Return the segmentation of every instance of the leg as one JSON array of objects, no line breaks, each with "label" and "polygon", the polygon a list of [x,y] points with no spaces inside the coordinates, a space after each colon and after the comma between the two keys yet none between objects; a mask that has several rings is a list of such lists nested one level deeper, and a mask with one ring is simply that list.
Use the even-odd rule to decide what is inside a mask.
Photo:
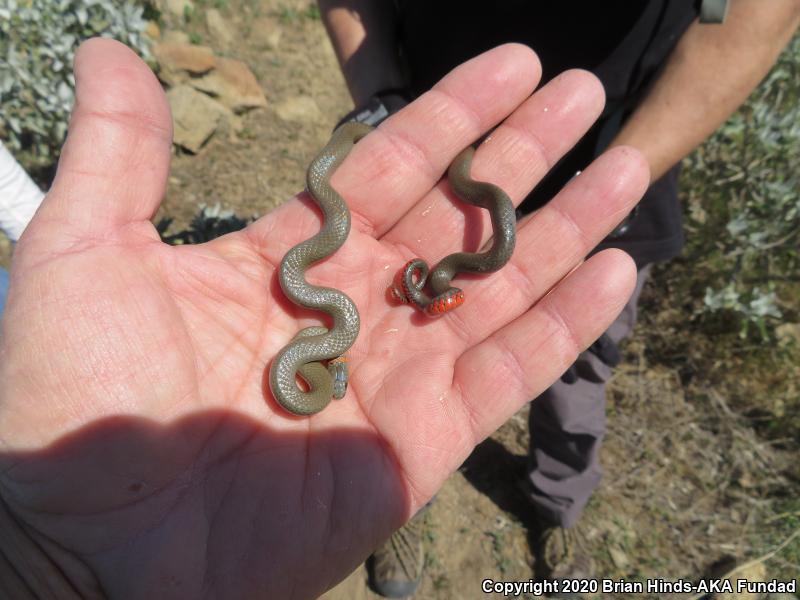
[{"label": "leg", "polygon": [[[528,487],[529,495],[541,517],[553,524],[567,529],[576,522],[592,493],[600,482],[599,448],[606,429],[605,414],[605,383],[611,375],[611,368],[593,352],[587,351],[581,354],[576,364],[577,380],[573,383],[558,381],[532,402],[529,421],[531,441],[529,458]],[[631,298],[607,332],[614,345],[629,335],[636,320],[636,306],[643,286],[651,270],[649,265],[639,270],[636,287]]]}]

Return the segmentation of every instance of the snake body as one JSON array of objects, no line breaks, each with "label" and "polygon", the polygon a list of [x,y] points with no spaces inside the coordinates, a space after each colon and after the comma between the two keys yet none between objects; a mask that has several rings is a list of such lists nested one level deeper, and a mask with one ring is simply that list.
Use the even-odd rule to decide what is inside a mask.
[{"label": "snake body", "polygon": [[[397,299],[411,303],[430,316],[438,316],[459,306],[464,303],[464,291],[452,286],[451,281],[460,272],[486,273],[497,271],[507,263],[514,250],[516,234],[516,219],[515,210],[509,197],[500,187],[486,182],[476,181],[471,178],[470,172],[474,151],[473,147],[467,147],[456,158],[448,169],[448,180],[452,189],[463,201],[489,210],[493,229],[493,239],[491,247],[484,253],[458,252],[445,257],[428,273],[429,269],[426,262],[418,258],[409,261],[400,272],[392,292]],[[433,294],[429,295],[423,290],[428,280]]]},{"label": "snake body", "polygon": [[[324,221],[321,230],[313,237],[291,248],[284,257],[279,268],[280,285],[285,295],[295,304],[327,313],[334,320],[331,329],[312,327],[304,329],[276,355],[270,369],[269,383],[273,396],[289,412],[299,415],[309,415],[321,411],[333,397],[340,398],[345,394],[347,382],[347,367],[343,355],[354,343],[360,328],[359,314],[353,301],[343,293],[335,289],[312,285],[306,281],[304,273],[309,266],[331,255],[343,245],[349,233],[351,220],[348,208],[341,196],[330,186],[329,180],[333,173],[344,160],[354,145],[371,131],[371,127],[356,123],[346,123],[337,129],[328,143],[310,164],[307,173],[307,190],[323,212]],[[299,388],[296,379],[298,372],[309,388],[305,392]]]}]

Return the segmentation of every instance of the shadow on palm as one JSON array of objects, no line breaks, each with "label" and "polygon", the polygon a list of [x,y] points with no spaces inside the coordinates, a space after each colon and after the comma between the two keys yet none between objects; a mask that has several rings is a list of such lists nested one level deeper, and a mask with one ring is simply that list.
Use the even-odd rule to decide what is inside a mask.
[{"label": "shadow on palm", "polygon": [[[13,483],[14,491],[4,495],[6,503],[39,536],[80,557],[93,571],[110,576],[99,583],[109,596],[137,596],[169,572],[169,585],[187,597],[198,597],[209,581],[230,595],[252,597],[269,582],[272,597],[313,596],[322,592],[359,564],[379,542],[403,521],[410,503],[397,465],[380,437],[361,428],[333,428],[313,434],[278,430],[230,410],[201,410],[167,426],[136,417],[101,418],[35,452],[4,453],[0,458],[6,484]],[[302,577],[295,565],[306,564],[314,576]],[[126,579],[125,590],[115,587]]]}]

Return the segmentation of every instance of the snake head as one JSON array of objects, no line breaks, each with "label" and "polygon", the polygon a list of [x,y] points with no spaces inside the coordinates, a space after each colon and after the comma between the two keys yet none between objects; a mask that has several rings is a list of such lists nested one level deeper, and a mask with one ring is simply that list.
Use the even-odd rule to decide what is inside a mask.
[{"label": "snake head", "polygon": [[346,355],[343,355],[328,361],[327,367],[332,379],[333,387],[333,398],[337,400],[345,396],[347,389],[349,376],[348,359]]}]

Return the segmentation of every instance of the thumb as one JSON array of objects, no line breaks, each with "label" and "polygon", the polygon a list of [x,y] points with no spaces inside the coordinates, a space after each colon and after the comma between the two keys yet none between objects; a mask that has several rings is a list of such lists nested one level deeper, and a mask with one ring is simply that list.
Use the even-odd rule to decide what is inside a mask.
[{"label": "thumb", "polygon": [[[76,98],[66,142],[63,148],[53,186],[22,239],[50,255],[68,250],[77,244],[115,238],[128,224],[148,221],[158,208],[163,195],[169,170],[172,130],[170,111],[160,84],[147,65],[132,51],[121,43],[108,39],[94,38],[82,44],[75,56]],[[147,234],[156,236],[154,229],[147,223]]]}]

